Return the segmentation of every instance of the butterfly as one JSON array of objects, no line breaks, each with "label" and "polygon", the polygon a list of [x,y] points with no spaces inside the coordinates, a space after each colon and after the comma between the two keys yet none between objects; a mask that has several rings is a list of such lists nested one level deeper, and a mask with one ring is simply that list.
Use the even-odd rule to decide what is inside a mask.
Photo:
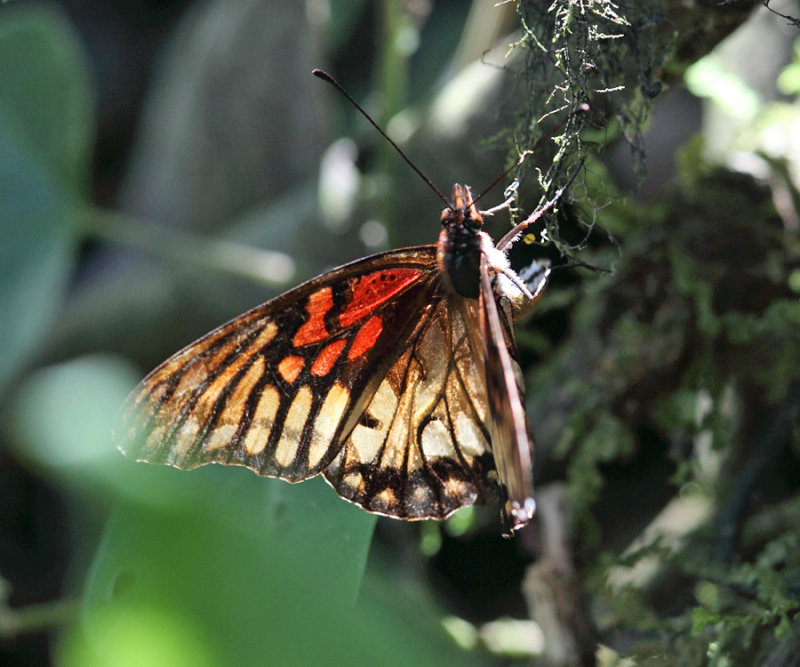
[{"label": "butterfly", "polygon": [[[510,268],[507,253],[523,232],[555,204],[578,172],[545,203],[495,243],[483,229],[483,218],[468,186],[455,184],[450,203],[360,105],[326,72],[316,69],[311,73],[336,87],[445,203],[438,243],[382,252],[326,272],[218,327],[165,361],[142,380],[125,402],[116,436],[120,450],[136,460],[189,469],[212,463],[245,466],[260,475],[298,482],[321,474],[341,497],[379,515],[409,520],[444,519],[459,508],[500,498],[502,534],[509,537],[532,520],[535,509],[532,478],[533,440],[524,405],[524,383],[517,359],[512,320],[539,300],[550,274],[549,263],[533,262],[523,279]],[[520,166],[526,151],[512,167]]]},{"label": "butterfly", "polygon": [[188,469],[212,463],[245,466],[260,475],[298,482],[321,474],[340,496],[373,513],[408,520],[445,518],[459,508],[500,497],[503,531],[508,537],[531,520],[535,507],[532,480],[533,441],[525,410],[523,380],[517,361],[512,321],[514,313],[538,300],[547,282],[549,266],[536,263],[531,290],[510,267],[506,253],[525,228],[541,215],[550,202],[506,234],[496,246],[482,229],[483,219],[467,186],[454,185],[452,202],[441,214],[442,227],[437,244],[392,250],[361,259],[320,275],[220,326],[162,363],[139,384],[126,401],[117,433],[119,448],[133,459]]}]

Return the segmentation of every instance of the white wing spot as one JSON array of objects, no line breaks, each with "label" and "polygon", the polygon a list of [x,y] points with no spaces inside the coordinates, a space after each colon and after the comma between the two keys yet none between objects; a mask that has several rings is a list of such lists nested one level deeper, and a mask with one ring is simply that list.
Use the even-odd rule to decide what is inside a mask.
[{"label": "white wing spot", "polygon": [[425,505],[431,501],[431,493],[429,488],[421,485],[415,487],[412,492],[412,502],[419,505]]},{"label": "white wing spot", "polygon": [[244,442],[244,447],[248,454],[256,455],[262,452],[268,441],[280,403],[280,395],[275,387],[268,385],[263,388],[252,421],[251,425]]},{"label": "white wing spot", "polygon": [[421,445],[424,456],[429,459],[435,457],[451,457],[453,453],[448,430],[444,423],[437,419],[429,422],[425,427],[421,435]]},{"label": "white wing spot", "polygon": [[287,467],[294,461],[306,421],[311,408],[313,395],[311,389],[307,386],[303,386],[298,391],[288,411],[279,440],[276,447],[274,458],[279,465]]},{"label": "white wing spot", "polygon": [[352,495],[355,496],[357,492],[361,491],[364,484],[363,476],[357,472],[346,474],[341,483],[352,491]]},{"label": "white wing spot", "polygon": [[189,447],[196,439],[200,429],[200,424],[193,416],[186,419],[179,431],[173,449],[182,455],[185,454]]},{"label": "white wing spot", "polygon": [[378,421],[381,426],[377,429],[372,429],[360,424],[354,428],[350,440],[357,455],[357,460],[364,463],[373,462],[377,456],[390,428],[398,402],[398,399],[388,380],[383,380],[379,386],[367,409],[367,415]]},{"label": "white wing spot", "polygon": [[455,428],[455,438],[458,445],[464,454],[473,457],[478,457],[488,451],[488,443],[483,434],[476,424],[469,416],[464,413],[457,414],[454,426]]},{"label": "white wing spot", "polygon": [[223,424],[214,429],[204,446],[204,451],[212,451],[226,447],[231,441],[237,429],[237,424]]},{"label": "white wing spot", "polygon": [[312,468],[316,467],[328,450],[329,446],[349,402],[349,392],[342,384],[337,382],[330,389],[320,409],[315,421],[311,436],[308,466]]}]

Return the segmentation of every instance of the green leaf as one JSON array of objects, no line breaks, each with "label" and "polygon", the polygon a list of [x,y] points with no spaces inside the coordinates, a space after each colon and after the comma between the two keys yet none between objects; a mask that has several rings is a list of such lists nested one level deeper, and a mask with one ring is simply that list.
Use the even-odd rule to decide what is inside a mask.
[{"label": "green leaf", "polygon": [[77,246],[79,220],[76,205],[88,179],[87,166],[92,134],[91,97],[87,71],[78,41],[61,11],[54,6],[0,7],[0,197],[0,319],[3,323],[0,339],[0,388],[24,364],[38,344],[57,310],[68,280]]},{"label": "green leaf", "polygon": [[278,480],[264,480],[243,469],[205,468],[191,473],[130,462],[126,465],[129,481],[113,513],[91,571],[85,598],[85,617],[89,642],[102,646],[103,638],[92,621],[142,608],[156,610],[190,626],[201,628],[212,653],[242,656],[245,664],[256,664],[256,655],[276,655],[285,650],[303,655],[311,645],[305,637],[310,625],[330,641],[331,619],[354,602],[366,560],[374,519],[341,502],[327,486],[311,482],[293,488]]},{"label": "green leaf", "polygon": [[[178,502],[170,506],[120,502],[111,519],[91,571],[85,597],[81,627],[73,630],[62,644],[60,665],[174,665],[355,664],[406,665],[410,664],[469,665],[475,660],[447,638],[429,602],[408,593],[390,571],[372,578],[356,604],[353,593],[360,583],[353,576],[353,562],[363,565],[374,518],[340,501],[326,485],[310,482],[292,487],[277,480],[261,480],[247,471],[217,468],[186,473],[131,463],[131,475],[146,489],[168,481]],[[271,488],[291,488],[291,504],[283,508],[274,504]],[[316,517],[302,525],[294,521],[304,514]]]},{"label": "green leaf", "polygon": [[87,62],[78,37],[63,11],[55,5],[25,5],[0,8],[0,122],[15,139],[24,145],[57,184],[75,192],[82,191],[87,183],[88,165],[93,133],[93,98]]},{"label": "green leaf", "polygon": [[[90,650],[97,664],[119,664],[116,657],[136,643],[135,633],[154,624],[156,618],[179,630],[174,637],[155,632],[159,660],[147,664],[162,664],[165,655],[182,665],[199,658],[201,664],[362,664],[407,665],[419,660],[425,664],[469,664],[469,657],[446,636],[431,605],[404,592],[402,583],[389,571],[373,577],[364,592],[359,592],[375,517],[340,500],[319,478],[293,486],[277,480],[259,478],[247,470],[212,466],[189,472],[131,462],[127,466],[127,485],[119,497],[91,571],[84,598],[83,633],[87,645],[62,660],[62,664],[86,665],[85,652]],[[109,636],[109,623],[118,630]]]},{"label": "green leaf", "polygon": [[0,388],[20,368],[39,343],[43,333],[57,309],[65,289],[74,258],[75,244],[75,225],[70,206],[34,157],[8,135],[0,122],[0,256],[0,319],[3,323],[0,333]]}]

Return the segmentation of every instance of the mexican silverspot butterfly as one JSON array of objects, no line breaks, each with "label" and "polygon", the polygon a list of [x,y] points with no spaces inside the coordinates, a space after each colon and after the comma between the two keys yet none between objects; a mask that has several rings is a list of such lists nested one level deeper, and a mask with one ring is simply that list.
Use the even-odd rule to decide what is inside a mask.
[{"label": "mexican silverspot butterfly", "polygon": [[[532,479],[533,441],[525,411],[523,381],[517,362],[512,322],[515,313],[539,299],[549,275],[549,267],[537,264],[528,285],[510,268],[506,253],[521,233],[553,205],[564,190],[507,233],[496,245],[482,229],[483,220],[468,186],[454,185],[452,199],[440,215],[441,230],[436,244],[392,250],[363,258],[320,275],[218,327],[163,362],[135,388],[124,405],[116,436],[119,448],[133,459],[188,469],[211,463],[245,466],[260,475],[298,482],[321,474],[340,496],[374,513],[407,520],[442,519],[461,507],[500,498],[503,532],[508,537],[531,520],[535,507]],[[343,89],[324,72],[313,73]]]}]

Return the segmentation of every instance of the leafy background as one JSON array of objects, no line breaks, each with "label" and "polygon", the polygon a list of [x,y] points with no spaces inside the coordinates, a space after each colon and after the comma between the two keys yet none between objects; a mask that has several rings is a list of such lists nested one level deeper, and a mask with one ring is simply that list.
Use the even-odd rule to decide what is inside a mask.
[{"label": "leafy background", "polygon": [[[0,332],[0,655],[4,664],[129,665],[501,663],[600,664],[789,664],[798,651],[800,323],[797,183],[800,73],[796,25],[759,4],[575,3],[349,2],[19,2],[0,5]],[[538,253],[611,270],[557,270],[545,301],[518,329],[537,444],[538,523],[510,542],[499,538],[496,506],[463,511],[445,523],[406,524],[373,517],[341,501],[318,479],[295,487],[230,467],[183,472],[134,464],[117,453],[110,441],[118,406],[145,371],[214,325],[327,268],[386,247],[434,241],[440,202],[343,100],[309,74],[316,65],[332,71],[375,115],[441,190],[456,180],[483,189],[554,123],[543,115],[588,101],[592,111],[557,130],[513,176],[522,213],[587,160],[568,197],[537,234],[553,240],[551,247],[521,245],[515,265]],[[509,224],[502,214],[488,223],[496,238]]]}]

